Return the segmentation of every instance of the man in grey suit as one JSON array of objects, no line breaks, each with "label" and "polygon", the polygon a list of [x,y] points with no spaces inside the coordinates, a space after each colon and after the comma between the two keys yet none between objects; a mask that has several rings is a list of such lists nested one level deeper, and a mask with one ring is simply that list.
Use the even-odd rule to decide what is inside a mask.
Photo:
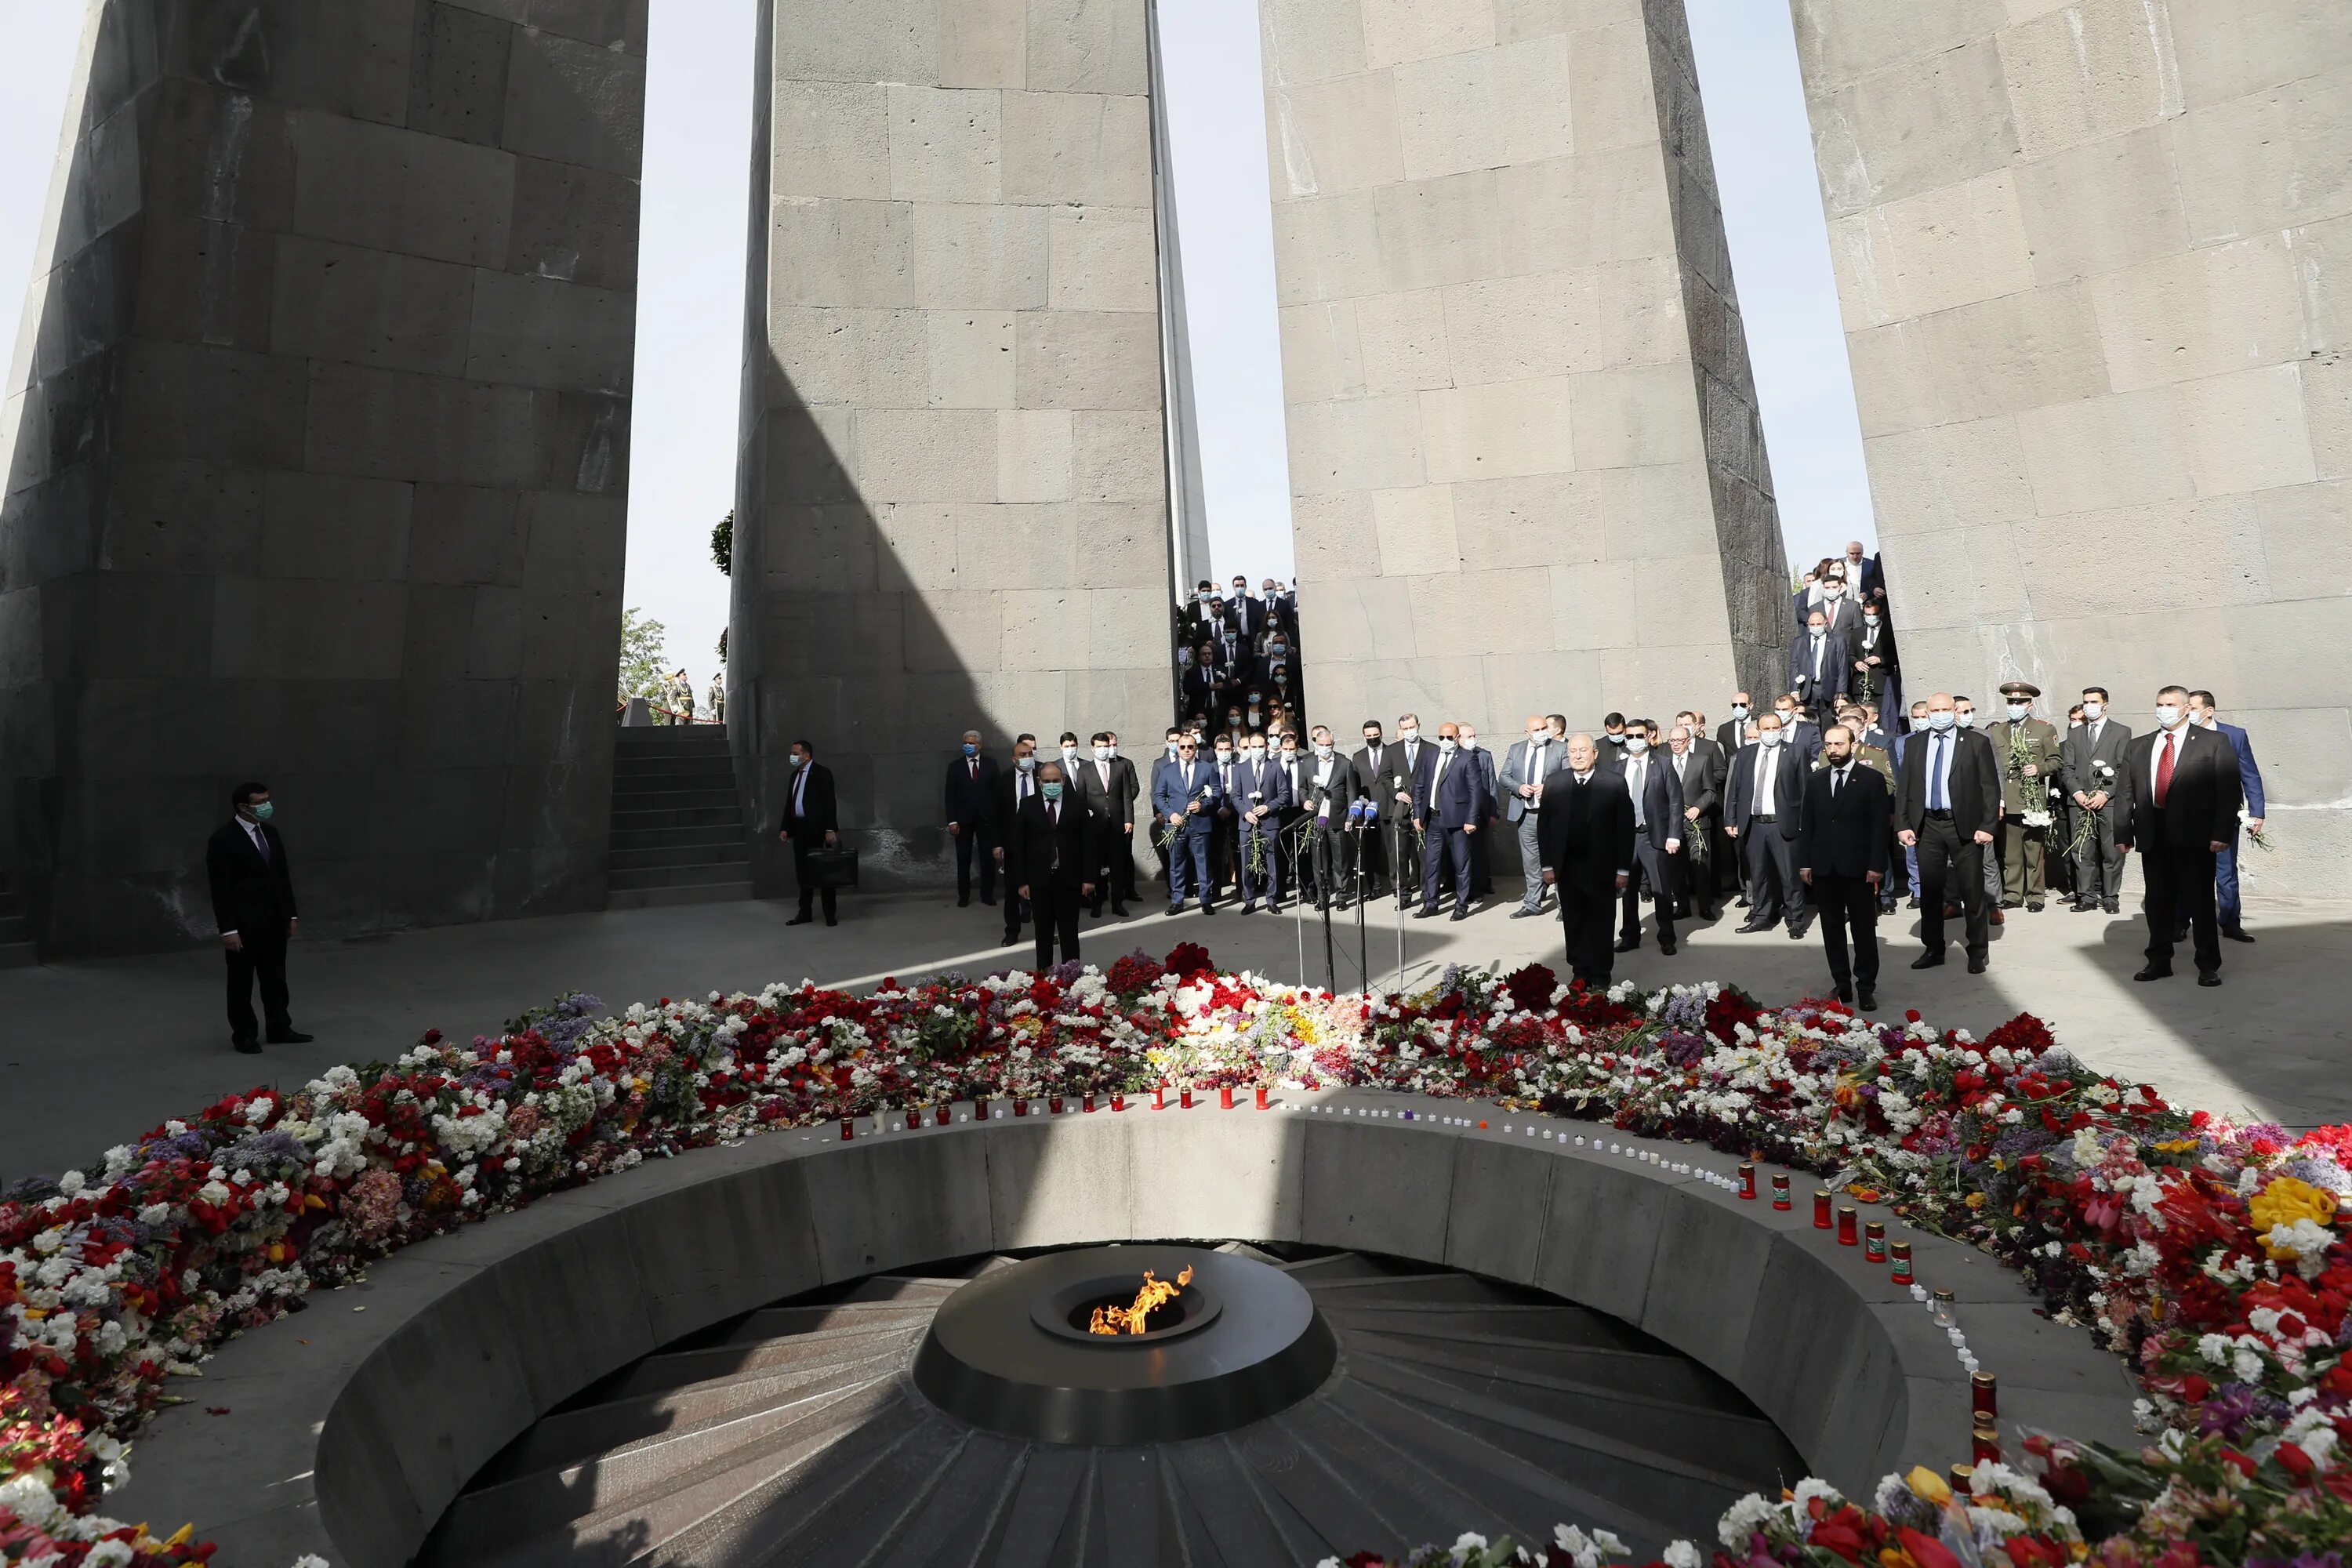
[{"label": "man in grey suit", "polygon": [[1545,716],[1530,715],[1526,721],[1524,740],[1510,746],[1497,777],[1505,818],[1517,835],[1526,887],[1521,906],[1511,917],[1517,919],[1542,913],[1545,887],[1539,828],[1539,812],[1544,777],[1563,763],[1564,748],[1555,741]]},{"label": "man in grey suit", "polygon": [[2075,857],[2075,897],[2072,907],[2078,912],[2119,912],[2120,882],[2126,856],[2116,842],[2117,820],[2121,816],[2119,774],[2132,733],[2128,726],[2108,715],[2109,697],[2105,688],[2094,686],[2082,689],[2084,725],[2067,731],[2060,751],[2061,786],[2078,811],[2087,815],[2091,826]]}]

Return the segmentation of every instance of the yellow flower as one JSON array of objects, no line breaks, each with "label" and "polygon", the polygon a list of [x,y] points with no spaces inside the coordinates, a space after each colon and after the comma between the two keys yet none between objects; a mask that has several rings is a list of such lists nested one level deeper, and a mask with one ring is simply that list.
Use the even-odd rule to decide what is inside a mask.
[{"label": "yellow flower", "polygon": [[2199,1141],[2191,1139],[2174,1139],[2157,1142],[2153,1146],[2156,1152],[2168,1154],[2193,1152],[2200,1147]]},{"label": "yellow flower", "polygon": [[[2274,1226],[2289,1226],[2305,1218],[2324,1227],[2333,1225],[2338,1204],[2334,1193],[2291,1176],[2277,1176],[2251,1200],[2248,1212],[2257,1235],[2267,1236]],[[2282,1261],[2300,1256],[2292,1249],[2265,1246],[2272,1259]]]},{"label": "yellow flower", "polygon": [[1966,1205],[1972,1210],[1980,1210],[1986,1205],[1987,1196],[1985,1193],[1979,1191],[1969,1194],[1966,1199]]},{"label": "yellow flower", "polygon": [[1915,1466],[1905,1479],[1916,1496],[1939,1508],[1950,1501],[1952,1495],[1948,1485],[1944,1479],[1924,1466]]}]

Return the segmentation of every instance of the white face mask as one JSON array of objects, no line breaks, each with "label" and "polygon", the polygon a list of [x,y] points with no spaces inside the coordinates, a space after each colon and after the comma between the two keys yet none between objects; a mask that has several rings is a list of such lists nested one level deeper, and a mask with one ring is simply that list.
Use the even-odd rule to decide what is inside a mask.
[{"label": "white face mask", "polygon": [[2087,701],[2083,704],[2085,720],[2095,721],[2103,717],[2104,704],[2095,701]]},{"label": "white face mask", "polygon": [[1938,731],[1949,731],[1956,721],[1955,714],[1949,710],[1930,710],[1926,716],[1926,721],[1930,728]]},{"label": "white face mask", "polygon": [[1401,737],[1404,742],[1411,742],[1418,740],[1419,734],[1417,728],[1404,728],[1400,731]]},{"label": "white face mask", "polygon": [[2218,717],[2212,710],[2206,710],[2198,721],[2200,726],[2209,730],[2218,730]]},{"label": "white face mask", "polygon": [[1265,749],[1262,746],[1254,746],[1249,748],[1248,754],[1249,761],[1253,763],[1261,763],[1265,761],[1266,754]]},{"label": "white face mask", "polygon": [[2011,703],[2007,706],[2007,716],[2011,722],[2022,721],[2027,716],[2029,710],[2025,704]]},{"label": "white face mask", "polygon": [[1645,737],[1634,737],[1628,740],[1626,749],[1630,755],[1639,756],[1644,754],[1649,748],[1649,743]]},{"label": "white face mask", "polygon": [[1865,612],[1864,618],[1866,624],[1874,626],[1878,623],[1879,617],[1874,612]]},{"label": "white face mask", "polygon": [[1549,731],[1529,731],[1527,736],[1529,744],[1533,746],[1539,746],[1545,743],[1548,739]]},{"label": "white face mask", "polygon": [[1075,760],[1078,753],[1078,747],[1074,743],[1061,745],[1060,750],[1065,760]]},{"label": "white face mask", "polygon": [[1781,741],[1781,731],[1759,731],[1759,743],[1768,748],[1779,745]]},{"label": "white face mask", "polygon": [[1438,743],[1442,753],[1452,754],[1457,749],[1457,742],[1450,738],[1441,737]]},{"label": "white face mask", "polygon": [[1025,773],[1034,772],[1036,766],[1036,763],[1034,755],[1018,757],[1016,765],[1019,771]]},{"label": "white face mask", "polygon": [[1976,722],[1976,714],[1972,711],[1956,713],[1956,722],[1961,729],[1974,729]]},{"label": "white face mask", "polygon": [[1465,733],[1460,738],[1460,746],[1465,750],[1474,751],[1477,749],[1477,743],[1475,734]]},{"label": "white face mask", "polygon": [[2158,725],[2168,729],[2177,726],[2181,717],[2181,710],[2176,704],[2159,703],[2155,707],[2155,715]]},{"label": "white face mask", "polygon": [[1106,745],[1097,745],[1093,748],[1094,758],[1099,762],[1107,762],[1113,759],[1114,753],[1113,748]]},{"label": "white face mask", "polygon": [[1318,742],[1314,745],[1314,752],[1318,759],[1327,759],[1331,756],[1333,748],[1329,744]]},{"label": "white face mask", "polygon": [[1731,718],[1735,721],[1743,721],[1747,719],[1749,713],[1749,708],[1745,704],[1734,704],[1730,710]]}]

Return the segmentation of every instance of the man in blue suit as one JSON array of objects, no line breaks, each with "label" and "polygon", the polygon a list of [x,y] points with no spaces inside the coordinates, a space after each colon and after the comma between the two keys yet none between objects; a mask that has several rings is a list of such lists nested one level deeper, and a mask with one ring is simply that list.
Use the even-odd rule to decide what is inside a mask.
[{"label": "man in blue suit", "polygon": [[[2214,694],[2198,689],[2188,696],[2190,722],[2217,732],[2229,741],[2236,757],[2247,820],[2245,826],[2258,832],[2264,826],[2266,805],[2263,782],[2246,730],[2219,721]],[[2256,940],[2243,929],[2240,882],[2238,876],[2238,835],[2233,831],[2227,846],[2216,858],[2216,889],[2221,936],[2250,944]],[[2184,940],[2188,926],[2188,903],[2184,898],[2176,941]]]},{"label": "man in blue suit", "polygon": [[1269,759],[1265,736],[1254,733],[1248,740],[1244,760],[1234,770],[1234,810],[1239,822],[1238,874],[1244,899],[1243,914],[1252,913],[1263,890],[1270,911],[1281,898],[1281,873],[1277,837],[1283,816],[1292,804],[1286,771],[1278,761]]},{"label": "man in blue suit", "polygon": [[982,734],[976,730],[964,732],[960,754],[949,763],[945,773],[944,816],[955,849],[960,908],[970,905],[975,852],[979,861],[981,895],[984,905],[995,904],[997,829],[993,805],[999,772],[996,761],[981,753]]},{"label": "man in blue suit", "polygon": [[1417,781],[1412,805],[1414,826],[1424,835],[1423,904],[1418,917],[1432,918],[1439,912],[1439,887],[1442,870],[1451,869],[1455,906],[1452,920],[1468,919],[1472,892],[1470,842],[1492,812],[1484,773],[1474,754],[1459,752],[1457,725],[1450,721],[1440,725],[1437,755],[1427,770],[1425,784]]},{"label": "man in blue suit", "polygon": [[1180,913],[1190,888],[1204,915],[1213,913],[1209,879],[1209,845],[1213,824],[1223,800],[1213,766],[1199,758],[1197,742],[1187,733],[1179,742],[1177,760],[1156,771],[1152,793],[1152,805],[1169,850],[1170,914]]}]

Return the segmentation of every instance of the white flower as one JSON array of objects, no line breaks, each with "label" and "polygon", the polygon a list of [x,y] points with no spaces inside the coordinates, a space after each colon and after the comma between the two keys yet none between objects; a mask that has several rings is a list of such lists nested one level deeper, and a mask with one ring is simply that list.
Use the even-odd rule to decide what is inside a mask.
[{"label": "white flower", "polygon": [[1487,1543],[1486,1537],[1465,1531],[1450,1548],[1450,1555],[1454,1563],[1459,1563],[1475,1552],[1483,1552]]},{"label": "white flower", "polygon": [[1676,1540],[1666,1546],[1662,1557],[1670,1568],[1701,1568],[1705,1560],[1697,1547],[1688,1540]]},{"label": "white flower", "polygon": [[1718,1538],[1726,1549],[1737,1552],[1745,1550],[1750,1535],[1772,1516],[1773,1506],[1758,1494],[1750,1493],[1738,1500],[1720,1518],[1718,1523]]}]

